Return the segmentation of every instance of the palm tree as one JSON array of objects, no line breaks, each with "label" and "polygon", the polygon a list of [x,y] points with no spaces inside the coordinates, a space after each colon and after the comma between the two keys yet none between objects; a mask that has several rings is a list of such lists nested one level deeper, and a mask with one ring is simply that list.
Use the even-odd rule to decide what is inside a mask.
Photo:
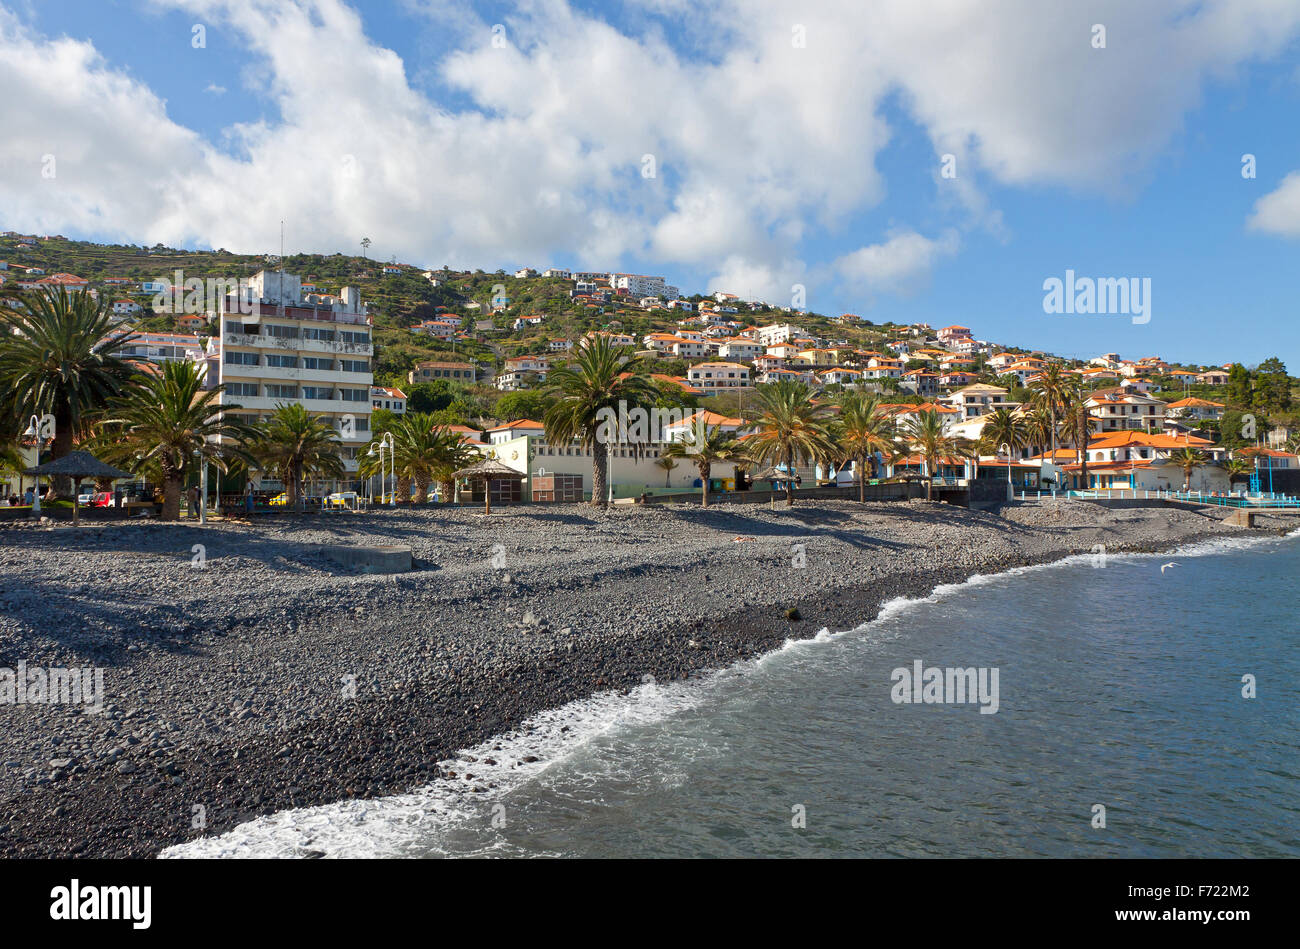
[{"label": "palm tree", "polygon": [[664,452],[664,459],[685,459],[694,463],[702,481],[702,507],[708,507],[708,494],[712,465],[719,463],[737,461],[743,457],[742,449],[732,434],[723,432],[720,425],[704,428],[702,433],[689,432],[687,439],[671,443]]},{"label": "palm tree", "polygon": [[947,434],[945,421],[935,409],[929,409],[908,418],[902,428],[902,434],[922,456],[925,461],[927,470],[926,497],[927,501],[932,500],[932,492],[933,480],[939,464],[944,457],[960,453],[958,440]]},{"label": "palm tree", "polygon": [[1068,440],[1075,449],[1077,458],[1081,466],[1080,475],[1080,488],[1086,490],[1088,486],[1087,451],[1096,422],[1087,407],[1085,398],[1080,393],[1067,399],[1064,416],[1063,427]]},{"label": "palm tree", "polygon": [[1031,391],[1035,392],[1038,405],[1047,412],[1050,422],[1051,451],[1054,460],[1057,446],[1057,424],[1058,413],[1078,390],[1077,383],[1068,377],[1064,368],[1060,363],[1050,363],[1043,368],[1029,386]]},{"label": "palm tree", "polygon": [[[109,296],[97,300],[85,290],[70,294],[61,288],[55,293],[33,292],[22,295],[20,308],[0,307],[0,389],[3,413],[19,419],[50,414],[55,421],[51,453],[54,460],[65,456],[88,430],[89,420],[125,387],[134,370],[117,354],[136,337],[128,333],[106,339],[115,326]],[[61,491],[68,491],[67,479],[59,479]]]},{"label": "palm tree", "polygon": [[1286,442],[1286,450],[1293,454],[1300,454],[1300,431],[1291,433]]},{"label": "palm tree", "polygon": [[802,383],[790,379],[758,387],[755,394],[758,415],[745,429],[749,432],[740,439],[748,456],[758,464],[785,464],[787,506],[793,506],[793,483],[796,463],[809,464],[834,459],[838,450],[833,440],[828,422],[833,407],[825,403],[814,404],[811,399],[811,389]]},{"label": "palm tree", "polygon": [[1229,484],[1230,486],[1238,480],[1245,479],[1249,479],[1249,477],[1254,470],[1254,465],[1249,459],[1238,457],[1234,457],[1226,462],[1224,466],[1229,478]]},{"label": "palm tree", "polygon": [[[225,386],[205,390],[203,376],[194,362],[169,361],[162,364],[159,374],[141,374],[112,411],[104,426],[119,446],[118,457],[136,459],[135,471],[142,467],[155,467],[160,475],[163,492],[162,520],[175,520],[179,517],[181,490],[196,454],[205,463],[213,463],[222,471],[227,470],[228,460],[234,457],[249,457],[239,445],[254,435],[254,430],[243,424],[225,420],[223,412],[241,406],[220,404],[218,400]],[[236,443],[218,446],[218,438]]]},{"label": "palm tree", "polygon": [[577,439],[591,452],[593,461],[592,506],[605,506],[609,443],[618,437],[611,438],[607,424],[602,424],[610,413],[617,415],[621,403],[628,409],[654,405],[658,392],[647,377],[634,374],[640,363],[630,347],[614,346],[606,336],[594,335],[584,339],[571,363],[548,373],[550,392],[558,400],[544,413],[545,436],[550,445],[564,446]]},{"label": "palm tree", "polygon": [[1184,492],[1190,491],[1190,481],[1193,470],[1204,463],[1206,456],[1202,451],[1191,447],[1183,447],[1170,456],[1170,460],[1184,471]]},{"label": "palm tree", "polygon": [[841,398],[840,405],[841,411],[838,428],[839,440],[843,459],[853,461],[856,467],[859,501],[865,502],[865,480],[867,460],[877,452],[887,452],[894,446],[893,435],[893,425],[889,417],[882,412],[877,395],[852,390]]},{"label": "palm tree", "polygon": [[366,253],[372,242],[368,237],[363,237],[360,243],[362,247],[363,251],[363,258],[366,258]]},{"label": "palm tree", "polygon": [[437,427],[432,415],[418,412],[401,415],[394,422],[390,429],[393,439],[393,462],[398,483],[408,487],[398,495],[404,500],[409,496],[409,484],[415,484],[415,502],[422,504],[427,501],[428,490],[435,477],[435,469],[443,459],[443,448],[439,435],[446,430]]},{"label": "palm tree", "polygon": [[265,426],[251,441],[250,450],[259,465],[285,485],[289,505],[296,505],[301,495],[306,478],[340,478],[344,471],[340,446],[332,425],[325,417],[312,415],[299,403],[277,405]]},{"label": "palm tree", "polygon": [[436,442],[431,472],[440,489],[440,494],[443,502],[448,503],[453,500],[454,490],[454,472],[470,466],[481,457],[478,451],[464,442],[461,434],[444,427],[440,427],[435,430]]},{"label": "palm tree", "polygon": [[1037,406],[1025,412],[1020,416],[1024,432],[1025,447],[1038,449],[1040,455],[1050,453],[1049,457],[1054,461],[1056,444],[1056,423],[1047,410]]},{"label": "palm tree", "polygon": [[665,488],[671,487],[671,474],[678,464],[675,458],[665,454],[662,455],[654,462],[655,466],[665,471]]},{"label": "palm tree", "polygon": [[981,441],[987,446],[992,448],[995,455],[1000,453],[1003,447],[1007,448],[1008,472],[1014,460],[1014,453],[1017,448],[1025,447],[1028,441],[1028,429],[1024,420],[1012,411],[1004,408],[998,408],[988,415],[981,432]]}]

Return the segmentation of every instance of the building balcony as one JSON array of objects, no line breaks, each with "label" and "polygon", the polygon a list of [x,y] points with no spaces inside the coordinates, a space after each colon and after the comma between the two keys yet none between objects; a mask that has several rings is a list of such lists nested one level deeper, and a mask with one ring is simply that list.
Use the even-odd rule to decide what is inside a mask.
[{"label": "building balcony", "polygon": [[223,345],[227,347],[240,347],[250,349],[312,354],[316,353],[338,355],[372,356],[374,351],[373,342],[363,343],[280,337],[261,334],[244,334],[227,332],[223,334]]},{"label": "building balcony", "polygon": [[328,370],[297,367],[256,366],[240,364],[223,364],[219,379],[222,383],[267,381],[284,383],[341,385],[350,388],[369,388],[373,383],[373,374],[369,372],[351,372],[334,369]]}]

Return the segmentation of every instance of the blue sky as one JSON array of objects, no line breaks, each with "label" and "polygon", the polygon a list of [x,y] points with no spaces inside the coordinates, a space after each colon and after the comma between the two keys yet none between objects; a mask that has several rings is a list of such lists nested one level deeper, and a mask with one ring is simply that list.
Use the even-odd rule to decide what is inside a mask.
[{"label": "blue sky", "polygon": [[[979,21],[934,24],[890,2],[865,19],[859,3],[813,16],[776,0],[754,0],[739,19],[728,2],[688,9],[675,0],[474,4],[448,0],[285,0],[50,0],[1,3],[0,56],[12,53],[4,118],[18,140],[0,148],[4,225],[83,237],[273,251],[281,216],[289,220],[290,250],[354,252],[363,232],[374,240],[374,255],[428,266],[568,266],[665,274],[685,291],[726,289],[787,304],[791,284],[806,285],[809,308],[871,319],[969,325],[979,337],[1082,357],[1108,351],[1201,363],[1281,358],[1300,373],[1300,199],[1300,122],[1300,16],[1267,0],[1200,4],[1153,0],[1162,14],[1143,19],[1117,3],[1095,3],[1078,18],[1010,0],[985,5],[988,35]],[[1127,316],[1045,315],[1042,281],[1070,269],[1082,276],[1151,278],[1151,322],[1135,326]],[[31,201],[22,163],[43,152],[68,155],[52,200]],[[43,59],[54,64],[62,95],[21,85]],[[24,138],[23,102],[64,118]],[[944,149],[957,149],[958,187],[937,174]],[[70,64],[58,53],[65,38],[101,57]],[[96,181],[93,153],[109,149],[121,166]],[[1088,48],[1089,21],[1108,24],[1107,49]],[[789,52],[788,34],[806,20],[809,47]],[[502,22],[511,47],[492,49],[489,29]],[[641,152],[657,156],[653,181],[639,174]],[[1243,153],[1256,155],[1257,178],[1241,177]],[[340,154],[364,172],[341,181]],[[193,24],[204,24],[206,48],[192,47]],[[110,96],[95,87],[108,76],[122,88]],[[259,43],[273,24],[281,50]]]}]

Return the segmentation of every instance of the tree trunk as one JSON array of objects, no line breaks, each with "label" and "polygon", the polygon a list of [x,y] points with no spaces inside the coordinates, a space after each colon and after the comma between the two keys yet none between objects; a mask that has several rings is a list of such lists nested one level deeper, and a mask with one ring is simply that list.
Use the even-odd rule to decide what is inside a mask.
[{"label": "tree trunk", "polygon": [[597,507],[607,507],[607,482],[608,448],[604,442],[598,441],[593,444],[592,454],[593,458],[593,482],[591,504]]},{"label": "tree trunk", "polygon": [[166,521],[174,521],[179,519],[181,496],[181,478],[179,474],[170,475],[164,474],[163,492],[164,496],[161,518]]},{"label": "tree trunk", "polygon": [[411,495],[411,485],[412,479],[408,476],[403,475],[396,478],[395,499],[396,503],[409,503]]},{"label": "tree trunk", "polygon": [[449,480],[439,482],[439,493],[443,503],[451,503],[454,499],[454,481]]},{"label": "tree trunk", "polygon": [[786,497],[787,507],[792,507],[794,499],[794,480],[795,474],[792,455],[787,455],[786,462],[787,471],[786,490]]},{"label": "tree trunk", "polygon": [[287,477],[285,485],[286,497],[286,508],[292,508],[296,506],[299,495],[299,482],[297,465],[291,463],[286,470]]},{"label": "tree trunk", "polygon": [[857,477],[859,493],[859,503],[865,503],[865,459],[857,459]]},{"label": "tree trunk", "polygon": [[[59,411],[54,414],[55,430],[50,448],[51,460],[56,460],[67,455],[74,447],[74,433],[70,412]],[[72,479],[67,476],[61,475],[50,478],[50,484],[57,496],[70,496],[72,489]],[[39,464],[39,451],[40,439],[38,433],[37,444],[37,460]]]},{"label": "tree trunk", "polygon": [[428,491],[431,481],[427,476],[420,476],[415,479],[416,493],[416,502],[424,505],[427,501]]},{"label": "tree trunk", "polygon": [[711,473],[711,465],[705,464],[700,464],[698,468],[702,483],[702,507],[707,508],[708,504],[709,480]]}]

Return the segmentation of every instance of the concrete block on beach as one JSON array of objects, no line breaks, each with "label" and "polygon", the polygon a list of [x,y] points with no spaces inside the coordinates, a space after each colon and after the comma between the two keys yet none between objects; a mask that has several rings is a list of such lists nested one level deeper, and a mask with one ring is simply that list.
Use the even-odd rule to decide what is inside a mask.
[{"label": "concrete block on beach", "polygon": [[344,567],[357,570],[364,573],[395,573],[408,572],[413,569],[413,556],[411,547],[403,545],[390,545],[356,546],[330,545],[320,547],[320,552],[326,557]]}]

